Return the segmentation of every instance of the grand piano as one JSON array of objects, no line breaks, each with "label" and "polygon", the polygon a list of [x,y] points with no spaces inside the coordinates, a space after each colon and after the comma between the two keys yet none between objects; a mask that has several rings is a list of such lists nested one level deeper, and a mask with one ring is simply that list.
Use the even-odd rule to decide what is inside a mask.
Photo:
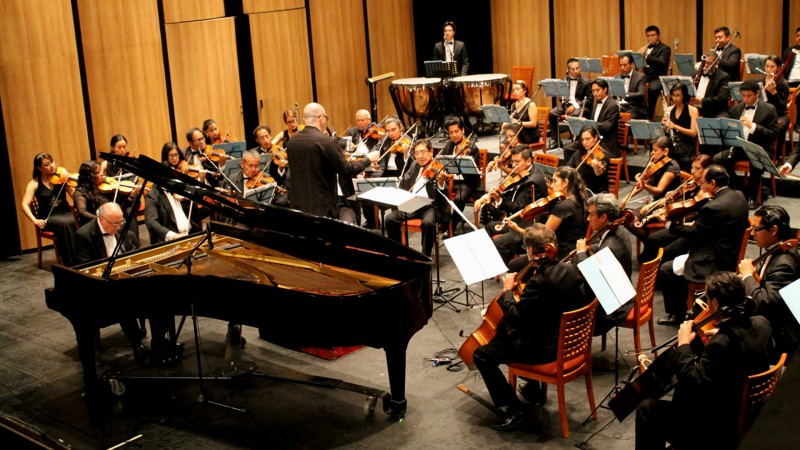
[{"label": "grand piano", "polygon": [[405,388],[406,350],[410,338],[425,325],[432,314],[431,259],[400,244],[356,226],[284,208],[261,205],[235,199],[142,155],[137,158],[105,154],[101,157],[161,187],[195,202],[194,207],[208,208],[226,218],[228,223],[211,222],[208,231],[74,268],[53,265],[54,287],[45,290],[47,306],[65,316],[73,324],[86,383],[97,382],[94,342],[97,327],[127,318],[146,317],[156,314],[191,315],[193,307],[196,315],[260,328],[261,337],[276,344],[294,348],[367,345],[385,350],[389,376],[390,398],[384,398],[383,411],[400,417],[406,410]]}]

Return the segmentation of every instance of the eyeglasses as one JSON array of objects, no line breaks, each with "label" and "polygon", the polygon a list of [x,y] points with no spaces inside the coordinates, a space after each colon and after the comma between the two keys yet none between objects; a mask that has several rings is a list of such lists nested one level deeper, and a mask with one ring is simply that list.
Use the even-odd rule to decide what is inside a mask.
[{"label": "eyeglasses", "polygon": [[329,118],[329,116],[328,116],[324,114],[323,114],[318,117],[322,118],[323,116],[327,121]]},{"label": "eyeglasses", "polygon": [[99,216],[99,218],[105,221],[112,226],[116,228],[121,228],[125,225],[126,221],[127,220],[123,219],[119,222],[115,223],[110,221],[103,216]]},{"label": "eyeglasses", "polygon": [[769,227],[763,226],[758,226],[760,227],[755,227],[752,229],[752,233],[754,234],[760,231],[765,230]]}]

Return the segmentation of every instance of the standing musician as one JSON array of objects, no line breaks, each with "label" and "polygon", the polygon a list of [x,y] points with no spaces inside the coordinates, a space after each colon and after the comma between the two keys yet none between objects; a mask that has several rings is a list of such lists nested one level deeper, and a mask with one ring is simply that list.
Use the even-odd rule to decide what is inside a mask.
[{"label": "standing musician", "polygon": [[[496,300],[503,312],[496,334],[488,344],[478,347],[474,352],[474,362],[482,376],[495,406],[506,416],[492,426],[497,430],[510,431],[526,420],[526,410],[500,368],[500,364],[518,363],[539,364],[556,360],[560,320],[563,313],[583,306],[577,287],[577,271],[574,265],[563,263],[556,258],[557,240],[554,232],[545,225],[537,223],[526,229],[524,239],[527,258],[537,267],[526,283],[524,290],[515,299],[515,273],[508,273],[503,280],[503,292]],[[525,398],[537,403],[543,401],[546,387],[536,382],[528,382],[523,389]]]},{"label": "standing musician", "polygon": [[212,119],[206,119],[203,123],[202,130],[206,141],[206,145],[212,145],[233,142],[232,136],[227,133],[223,136],[216,122]]},{"label": "standing musician", "polygon": [[[681,255],[661,265],[658,276],[662,287],[666,314],[656,322],[663,325],[679,325],[687,310],[688,281],[701,283],[712,273],[725,270],[734,270],[738,262],[738,256],[745,229],[749,226],[747,201],[741,192],[733,190],[729,187],[729,176],[724,167],[713,164],[706,169],[700,186],[703,192],[714,197],[702,204],[692,225],[685,225],[678,222],[670,222],[666,227],[671,234],[686,238],[689,250],[687,255]],[[660,220],[666,221],[666,217],[661,215]]]},{"label": "standing musician", "polygon": [[567,68],[566,79],[569,89],[570,94],[568,98],[564,98],[561,103],[549,111],[549,127],[554,145],[558,145],[560,141],[559,136],[558,122],[565,115],[576,117],[583,113],[582,109],[591,109],[592,105],[592,87],[587,77],[582,75],[579,61],[575,58],[569,58],[566,64]]},{"label": "standing musician", "polygon": [[[766,150],[771,149],[777,135],[777,114],[775,108],[770,104],[759,101],[760,95],[760,87],[753,79],[743,81],[740,88],[743,101],[729,110],[728,117],[739,118],[742,123],[746,140],[760,146]],[[716,154],[714,158],[714,163],[723,165],[730,174],[734,174],[733,165],[738,161],[748,161],[745,151],[740,147],[733,147]],[[751,166],[750,171],[749,190],[748,195],[751,209],[757,209],[757,194],[762,182],[763,171]],[[740,181],[738,188],[744,190],[744,182]]]},{"label": "standing musician", "polygon": [[[595,122],[594,126],[601,139],[603,148],[610,158],[620,156],[620,150],[617,136],[619,124],[619,107],[615,99],[608,96],[608,82],[602,79],[592,80],[591,89],[594,101],[591,108],[584,109],[584,117],[592,120]],[[576,141],[572,143],[564,148],[564,157],[566,161],[569,161],[573,154],[580,149],[581,143]]]},{"label": "standing musician", "polygon": [[797,87],[800,83],[800,58],[797,57],[798,52],[800,52],[800,27],[797,27],[795,33],[795,45],[786,49],[783,54],[782,58],[785,63],[790,65],[787,68],[786,77],[790,87]]},{"label": "standing musician", "polygon": [[[517,124],[522,126],[522,130],[518,137],[521,142],[527,144],[531,144],[539,142],[540,136],[537,117],[538,113],[536,104],[528,97],[529,93],[529,89],[526,83],[522,80],[516,80],[512,86],[512,92],[516,99],[513,105],[513,110],[511,114],[511,124]],[[502,130],[507,128],[509,124],[503,124]]]},{"label": "standing musician", "polygon": [[[379,170],[372,176],[391,177],[398,177],[403,171],[404,166],[408,158],[410,139],[403,136],[404,131],[404,127],[398,118],[390,115],[384,122],[386,136],[377,144],[371,148],[380,152],[381,158],[379,162]],[[387,156],[387,152],[393,153]]]},{"label": "standing musician", "polygon": [[[379,139],[370,135],[370,129],[378,125],[372,121],[370,112],[364,109],[359,109],[355,114],[355,118],[356,126],[351,128],[347,135],[351,136],[353,145],[357,148],[362,145],[366,147],[366,151],[370,150],[378,143]],[[347,149],[349,153],[351,149]]]},{"label": "standing musician", "polygon": [[[566,166],[576,169],[586,186],[593,194],[608,191],[608,181],[607,166],[610,159],[608,153],[604,149],[597,130],[594,126],[588,125],[583,127],[580,133],[580,151],[574,152],[569,160],[567,161]],[[592,155],[588,155],[590,151],[593,151]]]},{"label": "standing musician", "polygon": [[[401,229],[402,223],[408,220],[418,218],[422,218],[422,229],[421,233],[422,245],[422,253],[430,258],[435,241],[436,223],[449,223],[449,204],[442,195],[447,196],[445,182],[447,174],[443,169],[437,174],[432,164],[433,160],[433,148],[429,139],[424,139],[417,142],[414,149],[415,159],[409,162],[409,166],[400,181],[400,188],[426,198],[433,200],[432,204],[423,207],[412,213],[407,213],[396,210],[386,216],[385,223],[388,237],[398,242],[402,242]],[[437,176],[435,182],[431,182],[429,176]]]},{"label": "standing musician", "polygon": [[[713,68],[709,70],[704,69],[711,66],[717,57],[716,52],[710,51],[704,54],[705,60],[704,65],[699,72],[699,83],[696,84],[695,89],[696,94],[694,98],[691,98],[689,103],[694,106],[698,107],[700,116],[708,118],[712,118],[717,117],[722,114],[727,110],[730,97],[728,82],[731,81],[729,76],[726,72]],[[705,150],[702,145],[701,151]]]},{"label": "standing musician", "polygon": [[659,95],[661,95],[661,85],[659,77],[668,75],[672,51],[669,46],[660,41],[660,28],[654,25],[649,25],[645,30],[647,41],[647,45],[640,50],[645,60],[646,65],[644,69],[646,80],[649,84],[647,96],[647,118],[653,119]]},{"label": "standing musician", "polygon": [[467,52],[463,41],[454,40],[456,29],[455,23],[451,21],[446,21],[443,26],[444,37],[442,42],[437,42],[434,47],[433,56],[433,60],[449,62],[453,61],[457,62],[458,72],[463,76],[468,75],[469,64]]},{"label": "standing musician", "polygon": [[[596,253],[604,248],[608,248],[621,265],[630,280],[632,273],[631,243],[627,233],[620,226],[610,229],[609,224],[621,217],[622,212],[617,202],[617,198],[612,194],[604,193],[592,196],[587,201],[587,222],[593,235],[600,233],[599,240],[590,246],[585,239],[579,239],[576,243],[576,253],[572,261],[576,265],[589,258],[589,252]],[[632,309],[634,300],[632,299],[610,314],[597,314],[594,330],[594,335],[599,336],[603,335],[627,318]],[[596,297],[586,282],[583,287],[589,301]]]},{"label": "standing musician", "polygon": [[345,177],[349,178],[362,171],[370,164],[377,161],[379,156],[377,151],[370,152],[366,157],[350,162],[343,156],[334,140],[322,132],[326,129],[328,117],[323,106],[317,103],[309,103],[304,107],[303,114],[305,128],[293,136],[286,150],[291,162],[292,175],[289,180],[290,204],[292,208],[317,216],[337,218],[338,214],[337,185],[337,177]]},{"label": "standing musician", "polygon": [[670,374],[678,378],[672,401],[647,399],[638,405],[636,419],[636,450],[662,449],[668,441],[676,448],[693,448],[736,449],[739,439],[738,420],[745,380],[749,376],[769,369],[770,324],[763,316],[752,316],[742,282],[733,272],[718,272],[710,275],[706,281],[706,296],[709,300],[709,308],[714,312],[726,307],[738,311],[718,323],[716,332],[705,346],[697,340],[692,321],[686,321],[681,324],[677,337],[677,346],[670,353],[658,356],[669,359]]},{"label": "standing musician", "polygon": [[670,154],[678,163],[681,169],[689,172],[691,165],[691,161],[696,152],[698,135],[696,121],[699,116],[699,109],[689,103],[688,87],[680,82],[673,85],[670,91],[672,106],[662,119],[662,124],[665,131],[674,137]]},{"label": "standing musician", "polygon": [[[51,178],[56,178],[57,167],[51,155],[42,151],[34,157],[32,178],[27,184],[20,206],[25,216],[40,230],[53,231],[56,237],[62,263],[68,266],[74,265],[74,237],[76,230],[76,225],[67,200],[67,194],[72,195],[74,188],[68,184],[67,179],[59,179],[60,184],[55,184]],[[35,198],[37,206],[36,212],[30,208]]]},{"label": "standing musician", "polygon": [[714,36],[716,44],[714,51],[720,60],[718,65],[720,69],[728,74],[731,82],[737,82],[741,80],[740,72],[742,53],[740,49],[731,43],[732,38],[730,30],[727,26],[721,26],[714,29]]},{"label": "standing musician", "polygon": [[[455,117],[446,122],[446,127],[450,139],[439,154],[442,155],[455,155],[472,157],[477,167],[480,167],[480,156],[478,148],[474,141],[467,141],[464,135],[464,123],[461,118]],[[454,202],[459,209],[463,211],[467,202],[472,198],[476,198],[482,196],[482,192],[481,178],[480,174],[472,175],[464,175],[460,173],[457,168],[451,168],[449,171],[454,174],[454,189],[455,197]],[[459,214],[452,214],[452,227],[455,232],[457,226],[461,219]]]},{"label": "standing musician", "polygon": [[619,103],[620,112],[631,113],[631,119],[642,120],[647,120],[646,90],[646,80],[644,75],[637,70],[632,56],[629,52],[619,56],[619,61],[621,72],[616,78],[624,80],[626,94]]},{"label": "standing musician", "polygon": [[760,267],[756,267],[753,260],[745,258],[738,264],[738,273],[742,276],[746,294],[753,298],[756,304],[756,313],[765,316],[771,324],[776,347],[775,356],[785,353],[792,355],[800,342],[800,326],[780,294],[779,290],[800,278],[800,257],[796,247],[783,249],[780,244],[794,237],[790,227],[790,216],[784,208],[776,205],[765,205],[754,212],[752,236],[759,248],[771,254],[762,260]]},{"label": "standing musician", "polygon": [[275,136],[272,141],[272,145],[281,145],[287,149],[290,138],[302,129],[298,124],[298,119],[297,114],[294,110],[288,109],[283,112],[283,121],[287,128]]}]

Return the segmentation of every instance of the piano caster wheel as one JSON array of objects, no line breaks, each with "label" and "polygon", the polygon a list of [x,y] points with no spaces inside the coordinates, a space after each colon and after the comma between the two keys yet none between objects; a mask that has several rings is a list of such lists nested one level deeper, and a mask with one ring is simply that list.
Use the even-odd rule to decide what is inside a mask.
[{"label": "piano caster wheel", "polygon": [[126,391],[126,388],[124,383],[115,379],[108,380],[111,392],[113,395],[120,397],[124,395]]},{"label": "piano caster wheel", "polygon": [[366,399],[364,406],[364,414],[367,416],[373,416],[377,404],[378,398],[374,396],[368,396]]}]

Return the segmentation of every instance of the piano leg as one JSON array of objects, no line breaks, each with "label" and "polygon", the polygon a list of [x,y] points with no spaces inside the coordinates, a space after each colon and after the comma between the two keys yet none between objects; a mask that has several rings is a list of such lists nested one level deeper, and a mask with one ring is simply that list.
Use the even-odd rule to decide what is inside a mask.
[{"label": "piano leg", "polygon": [[408,341],[398,343],[388,344],[383,348],[385,349],[391,394],[390,406],[392,415],[398,418],[404,416],[407,409],[407,401],[405,397],[406,356],[407,345]]},{"label": "piano leg", "polygon": [[99,380],[97,376],[96,368],[95,345],[95,338],[98,328],[95,320],[81,316],[74,316],[69,319],[75,332],[79,356],[82,366],[84,383],[88,389],[96,386]]}]

